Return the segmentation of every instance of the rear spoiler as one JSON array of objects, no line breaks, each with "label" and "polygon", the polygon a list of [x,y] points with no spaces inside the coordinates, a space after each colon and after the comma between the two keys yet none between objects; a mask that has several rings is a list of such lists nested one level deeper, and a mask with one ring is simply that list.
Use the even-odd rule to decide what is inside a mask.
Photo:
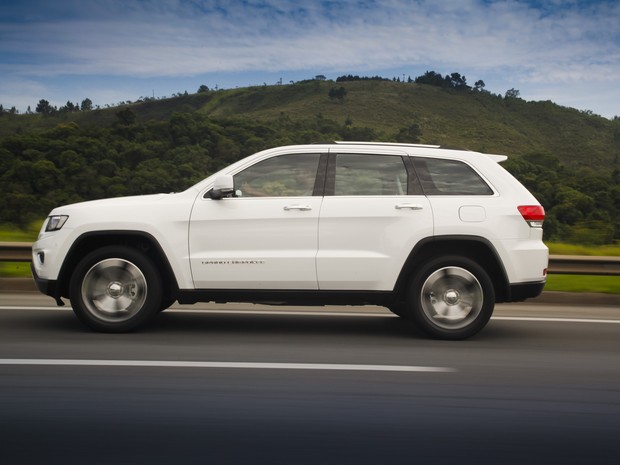
[{"label": "rear spoiler", "polygon": [[498,163],[500,163],[506,161],[508,158],[509,157],[505,155],[491,154],[484,154],[494,161]]}]

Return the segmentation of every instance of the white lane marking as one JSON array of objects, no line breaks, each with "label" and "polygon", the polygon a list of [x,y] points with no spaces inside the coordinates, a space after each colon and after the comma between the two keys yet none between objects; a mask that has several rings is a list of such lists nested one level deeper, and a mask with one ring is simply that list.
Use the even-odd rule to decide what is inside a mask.
[{"label": "white lane marking", "polygon": [[69,307],[33,307],[8,306],[0,306],[0,310],[8,310],[31,311],[48,311],[69,310],[73,310]]},{"label": "white lane marking", "polygon": [[193,361],[166,361],[144,360],[90,360],[68,359],[0,359],[0,365],[13,365],[22,366],[26,365],[47,366],[88,366],[131,367],[162,367],[185,368],[222,368],[245,369],[274,369],[297,370],[324,370],[349,371],[418,372],[447,373],[457,371],[453,368],[441,367],[417,366],[384,365],[332,364],[310,363],[273,363],[251,362],[215,362]]},{"label": "white lane marking", "polygon": [[[185,313],[208,314],[263,315],[305,316],[333,316],[338,317],[342,316],[361,317],[392,317],[397,318],[397,316],[391,313],[365,312],[346,312],[312,311],[246,310],[204,309],[168,309],[165,313]],[[567,323],[590,323],[613,324],[620,324],[620,319],[615,320],[609,319],[569,318],[543,317],[492,316],[490,320],[509,321],[550,322]],[[5,310],[34,311],[72,311],[71,307],[30,307],[8,306],[0,306],[0,311]]]}]

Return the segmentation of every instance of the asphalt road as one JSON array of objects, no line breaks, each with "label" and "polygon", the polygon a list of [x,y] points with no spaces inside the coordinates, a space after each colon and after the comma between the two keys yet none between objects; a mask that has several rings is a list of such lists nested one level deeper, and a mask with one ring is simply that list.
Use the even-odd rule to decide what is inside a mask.
[{"label": "asphalt road", "polygon": [[0,464],[237,464],[401,464],[429,463],[500,464],[615,464],[620,462],[620,308],[599,306],[500,305],[486,329],[471,340],[454,342],[428,340],[400,319],[379,308],[294,309],[227,305],[203,305],[162,313],[152,326],[133,334],[113,335],[93,333],[81,326],[70,310],[54,308],[52,300],[43,296],[0,294]]}]

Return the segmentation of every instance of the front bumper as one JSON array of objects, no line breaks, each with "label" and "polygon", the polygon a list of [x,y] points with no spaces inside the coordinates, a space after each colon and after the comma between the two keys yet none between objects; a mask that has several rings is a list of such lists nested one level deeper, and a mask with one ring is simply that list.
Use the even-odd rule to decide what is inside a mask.
[{"label": "front bumper", "polygon": [[56,280],[50,280],[39,277],[32,262],[31,262],[31,271],[33,279],[37,288],[40,292],[53,298],[54,298],[59,306],[64,306],[64,302],[60,298],[57,282]]}]

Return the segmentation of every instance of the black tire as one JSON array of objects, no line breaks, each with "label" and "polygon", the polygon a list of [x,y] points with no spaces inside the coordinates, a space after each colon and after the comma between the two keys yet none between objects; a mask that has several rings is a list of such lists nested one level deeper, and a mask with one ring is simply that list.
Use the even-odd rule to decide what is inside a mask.
[{"label": "black tire", "polygon": [[448,340],[459,340],[473,336],[486,326],[493,312],[495,303],[495,292],[493,284],[486,271],[473,260],[460,256],[443,256],[428,261],[413,276],[409,290],[410,317],[416,325],[426,333],[434,338]]},{"label": "black tire", "polygon": [[176,302],[176,298],[173,297],[169,295],[162,297],[161,303],[159,308],[159,312],[161,312],[167,310],[170,306]]},{"label": "black tire", "polygon": [[393,313],[399,317],[407,320],[411,319],[411,314],[410,305],[406,302],[396,301],[398,302],[391,303],[387,308]]},{"label": "black tire", "polygon": [[146,255],[132,248],[121,246],[107,246],[92,252],[83,258],[75,268],[71,278],[69,291],[71,303],[76,316],[87,325],[96,331],[117,333],[130,331],[145,324],[157,314],[162,303],[161,277],[153,263]]}]

